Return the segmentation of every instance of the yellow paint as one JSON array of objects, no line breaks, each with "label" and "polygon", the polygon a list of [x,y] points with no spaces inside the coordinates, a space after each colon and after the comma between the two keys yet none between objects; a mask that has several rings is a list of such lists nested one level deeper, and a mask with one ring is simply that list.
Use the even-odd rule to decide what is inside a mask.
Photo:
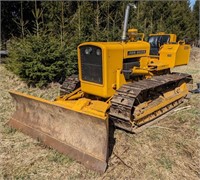
[{"label": "yellow paint", "polygon": [[138,33],[138,30],[133,28],[132,29],[128,29],[129,42],[137,41],[137,39],[140,39],[142,42],[144,39],[144,33]]},{"label": "yellow paint", "polygon": [[[119,42],[89,42],[79,45],[78,50],[78,62],[79,72],[81,72],[81,63],[80,52],[79,47],[82,46],[87,45],[91,45],[96,46],[102,49],[102,68],[103,80],[103,84],[99,84],[91,82],[85,81],[81,78],[81,73],[79,73],[79,78],[81,82],[81,90],[86,93],[91,94],[105,98],[108,98],[112,96],[115,92],[115,88],[113,88],[113,84],[117,84],[119,86],[118,87],[126,83],[124,79],[124,77],[123,73],[117,75],[117,71],[120,69],[123,69],[123,59],[130,58],[143,58],[142,65],[147,66],[147,64],[150,47],[149,43],[142,41],[138,41],[136,42],[129,42],[125,43]],[[128,55],[129,50],[130,51],[139,51],[141,50],[145,52],[142,54],[138,54]]]},{"label": "yellow paint", "polygon": [[106,110],[109,109],[110,105],[111,104],[106,102],[95,100],[93,100],[85,98],[81,98],[77,100],[66,100],[66,101],[60,98],[60,99],[53,101],[51,101],[37,97],[14,91],[8,91],[11,93],[20,96],[35,100],[43,103],[52,105],[60,107],[77,112],[83,113],[84,114],[91,115],[95,117],[99,118],[103,120],[106,120],[108,116],[106,113]]},{"label": "yellow paint", "polygon": [[123,84],[126,84],[126,81],[123,75],[122,74],[122,70],[120,69],[117,70],[116,83],[116,87],[117,91]]},{"label": "yellow paint", "polygon": [[113,89],[112,84],[116,84],[117,70],[122,68],[123,62],[123,48],[122,43],[118,42],[112,42],[108,43],[104,42],[87,42],[89,43],[84,43],[79,46],[78,49],[78,56],[79,72],[81,71],[80,60],[81,62],[80,56],[80,52],[79,47],[85,45],[90,45],[97,46],[102,49],[102,66],[103,83],[102,85],[95,83],[84,81],[81,76],[81,73],[79,73],[79,78],[81,82],[81,90],[86,93],[106,98],[108,98],[114,94],[115,93],[115,89]]},{"label": "yellow paint", "polygon": [[152,75],[150,76],[154,75],[147,69],[143,69],[135,67],[132,69],[132,73],[136,75],[138,74],[139,75]]},{"label": "yellow paint", "polygon": [[[141,75],[145,76],[145,78],[151,78],[155,71],[159,71],[174,67],[178,65],[187,64],[189,58],[190,46],[186,45],[182,42],[174,43],[176,40],[176,35],[170,34],[170,44],[164,44],[160,49],[160,56],[153,57],[149,55],[150,49],[150,44],[146,42],[142,41],[138,41],[118,42],[89,42],[79,45],[78,50],[78,62],[79,72],[81,72],[81,62],[80,51],[79,47],[86,45],[90,45],[99,47],[102,51],[102,67],[103,83],[101,84],[85,81],[81,78],[81,73],[79,73],[79,78],[81,82],[81,88],[66,96],[59,98],[54,102],[56,105],[60,105],[64,106],[69,109],[80,112],[84,113],[89,114],[96,117],[107,118],[107,111],[110,107],[110,102],[111,98],[117,90],[124,84],[129,83],[125,79],[123,72],[123,59],[129,59],[134,58],[138,59],[140,63],[140,67],[132,67],[131,71],[134,76]],[[184,87],[181,94],[177,94],[173,91],[164,94],[162,103],[150,109],[147,109],[144,114],[135,118],[140,118],[147,114],[157,110],[162,106],[164,106],[172,102],[176,99],[181,97],[189,92]],[[94,95],[97,97],[101,97],[105,98],[105,101],[101,100],[92,100],[88,97],[89,98],[84,97],[84,93]],[[137,33],[135,29],[131,29],[128,33]],[[141,51],[144,53],[129,53],[133,51]],[[167,35],[160,31],[159,35]],[[151,102],[147,102],[142,106],[146,106]]]},{"label": "yellow paint", "polygon": [[169,35],[170,37],[170,41],[166,44],[165,44],[160,47],[159,56],[150,56],[149,59],[149,66],[150,70],[158,71],[167,69],[172,68],[173,68],[176,66],[184,65],[188,64],[190,52],[191,48],[190,45],[185,44],[185,42],[183,41],[176,42],[176,35],[174,34],[165,34],[164,32],[160,32],[157,34],[150,34],[150,36],[161,35]]},{"label": "yellow paint", "polygon": [[144,105],[142,105],[142,104],[136,107],[136,111],[139,111],[143,113],[137,114],[135,115],[135,119],[136,121],[143,118],[148,115],[158,110],[179,99],[182,97],[186,96],[188,93],[187,85],[184,83],[179,87],[180,91],[178,92],[175,91],[177,90],[174,90],[164,93],[164,100],[162,95],[160,98],[162,99],[159,104],[155,105],[152,105],[154,106],[147,108],[149,109],[143,109]]},{"label": "yellow paint", "polygon": [[78,99],[84,96],[84,92],[80,91],[78,93],[74,94],[74,95],[69,97],[68,100],[73,100]]},{"label": "yellow paint", "polygon": [[161,48],[160,53],[159,62],[163,64],[167,65],[171,68],[175,67],[176,66],[184,65],[188,64],[190,52],[191,48],[190,45],[181,44],[177,43],[178,44],[166,44]]},{"label": "yellow paint", "polygon": [[149,56],[143,56],[145,57],[140,57],[140,68],[145,69],[149,68],[148,67],[149,62],[150,60]]},{"label": "yellow paint", "polygon": [[109,109],[110,105],[109,103],[102,101],[97,100],[93,100],[86,98],[81,98],[77,100],[70,100],[64,101],[60,100],[52,102],[56,105],[63,106],[68,109],[78,112],[80,112],[84,114],[91,115],[95,117],[101,118],[101,119],[105,120],[107,117],[106,111]]},{"label": "yellow paint", "polygon": [[[149,36],[158,35],[170,35],[170,44],[164,44],[160,49],[160,56],[153,57],[149,55],[150,49],[150,44],[146,42],[142,41],[138,41],[130,42],[132,41],[124,42],[88,42],[78,45],[78,62],[79,72],[82,72],[81,66],[81,62],[80,51],[79,47],[86,45],[92,45],[101,48],[102,52],[102,67],[103,83],[101,84],[85,81],[81,78],[81,73],[79,73],[79,78],[81,82],[81,91],[85,93],[94,95],[99,97],[108,98],[112,96],[115,92],[117,88],[118,90],[122,85],[127,83],[121,70],[123,69],[123,60],[133,58],[140,60],[140,67],[134,68],[132,70],[133,75],[143,75],[147,76],[152,75],[152,71],[160,71],[171,68],[175,67],[175,66],[187,64],[189,59],[190,46],[180,42],[175,44],[176,38],[176,34],[166,34],[163,32],[161,32],[157,34],[152,34]],[[137,29],[130,29],[128,33],[137,33]],[[142,53],[135,53],[133,52],[144,52]]]},{"label": "yellow paint", "polygon": [[[146,42],[142,41],[138,41],[136,42],[132,42],[122,43],[124,55],[123,57],[124,59],[129,58],[133,58],[140,57],[138,58],[149,56],[150,48],[150,44]],[[140,51],[142,50],[146,52],[142,54],[128,55],[129,50],[130,51]]]},{"label": "yellow paint", "polygon": [[[81,60],[80,51],[79,47],[86,45],[90,45],[99,47],[102,51],[102,69],[103,83],[101,84],[85,81],[81,78],[81,73],[79,73],[79,78],[81,83],[81,87],[73,92],[69,94],[62,97],[57,97],[53,102],[16,92],[13,93],[32,99],[38,100],[38,101],[62,107],[71,110],[89,115],[105,120],[108,116],[107,111],[109,110],[111,97],[115,94],[116,90],[120,88],[124,84],[129,82],[132,80],[126,80],[122,70],[123,70],[123,62],[127,61],[132,59],[140,62],[140,67],[132,67],[130,70],[134,76],[142,76],[145,78],[151,78],[155,72],[175,67],[176,66],[187,64],[189,59],[190,50],[190,46],[181,41],[176,43],[176,34],[170,34],[170,40],[169,44],[165,44],[160,47],[159,56],[149,56],[150,49],[150,45],[148,42],[140,41],[114,42],[88,42],[78,45],[78,64],[79,72],[82,72],[81,65]],[[170,103],[188,93],[185,87],[183,88],[181,90],[182,93],[178,94],[171,92],[164,94],[164,98],[165,98],[161,104],[150,109],[146,111],[142,116],[138,116],[137,118],[141,118],[146,115]],[[131,33],[137,33],[135,29],[133,29],[128,31]],[[160,31],[159,35],[167,35]],[[152,36],[157,34],[151,34]],[[169,96],[171,98],[166,98]]]}]

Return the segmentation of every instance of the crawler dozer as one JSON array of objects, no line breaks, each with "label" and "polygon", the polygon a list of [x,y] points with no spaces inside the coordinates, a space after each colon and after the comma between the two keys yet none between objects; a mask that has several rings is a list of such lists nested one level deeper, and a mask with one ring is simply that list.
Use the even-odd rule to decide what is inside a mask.
[{"label": "crawler dozer", "polygon": [[78,46],[78,60],[79,76],[74,75],[66,79],[61,88],[61,95],[53,101],[50,101],[18,92],[11,91],[10,94],[16,102],[16,110],[9,122],[11,126],[41,141],[45,144],[56,149],[60,152],[66,154],[80,162],[89,168],[101,172],[105,172],[107,165],[108,153],[109,121],[112,121],[115,126],[126,131],[137,133],[145,126],[152,123],[155,119],[179,105],[188,95],[192,81],[192,77],[186,74],[171,72],[174,67],[188,64],[190,52],[190,46],[183,41],[176,42],[176,34],[166,34],[163,32],[149,35],[148,41],[144,41],[144,33],[138,33],[137,29],[129,29],[127,33],[127,27],[130,5],[128,3],[125,13],[124,26],[122,36],[122,40],[118,42],[87,42],[83,43]]}]

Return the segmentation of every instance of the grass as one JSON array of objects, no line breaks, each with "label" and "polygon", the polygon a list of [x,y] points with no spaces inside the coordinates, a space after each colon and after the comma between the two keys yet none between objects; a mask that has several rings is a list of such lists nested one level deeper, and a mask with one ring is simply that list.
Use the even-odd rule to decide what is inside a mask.
[{"label": "grass", "polygon": [[158,161],[161,165],[163,167],[167,170],[172,171],[173,162],[171,161],[169,157],[167,157],[163,154],[162,153],[161,157],[158,158]]},{"label": "grass", "polygon": [[[13,74],[5,69],[4,65],[0,63],[0,139],[0,179],[190,179],[194,180],[200,178],[200,145],[199,141],[200,133],[200,114],[199,110],[200,104],[200,95],[196,94],[192,95],[190,101],[183,104],[182,106],[186,106],[191,105],[190,109],[184,109],[170,115],[147,129],[141,133],[136,135],[127,133],[120,130],[115,130],[114,136],[115,140],[115,144],[112,155],[109,159],[107,171],[101,175],[93,171],[87,169],[82,165],[63,155],[52,149],[48,148],[39,142],[30,138],[23,134],[8,127],[7,123],[14,110],[14,105],[10,96],[8,90],[13,89],[47,99],[52,99],[58,95],[59,89],[59,84],[51,84],[49,88],[41,90],[36,88],[29,88]],[[188,66],[178,67],[174,71],[189,73],[193,76],[195,83],[200,81],[200,56],[199,49],[195,47],[192,51],[190,62]]]},{"label": "grass", "polygon": [[57,152],[56,150],[53,150],[53,152],[49,154],[48,155],[47,157],[50,162],[54,162],[59,163],[62,165],[66,164],[70,164],[74,161],[73,160],[65,155],[62,154]]}]

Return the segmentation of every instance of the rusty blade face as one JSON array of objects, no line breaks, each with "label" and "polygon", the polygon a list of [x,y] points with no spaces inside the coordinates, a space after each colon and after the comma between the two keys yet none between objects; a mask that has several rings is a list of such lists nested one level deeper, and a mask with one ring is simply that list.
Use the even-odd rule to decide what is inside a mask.
[{"label": "rusty blade face", "polygon": [[47,145],[57,150],[62,153],[66,154],[70,157],[80,162],[90,169],[102,172],[106,171],[107,164],[108,142],[108,125],[107,120],[102,120],[102,119],[77,112],[70,110],[65,107],[56,105],[49,101],[31,96],[25,95],[15,92],[10,92],[10,93],[16,102],[16,111],[9,122],[11,126],[27,134],[36,139],[38,139]]}]

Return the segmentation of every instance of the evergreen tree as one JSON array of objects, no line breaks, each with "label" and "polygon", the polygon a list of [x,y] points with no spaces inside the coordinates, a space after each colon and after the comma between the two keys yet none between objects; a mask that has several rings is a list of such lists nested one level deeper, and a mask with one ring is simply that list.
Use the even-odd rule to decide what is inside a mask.
[{"label": "evergreen tree", "polygon": [[194,3],[193,11],[194,25],[194,32],[195,30],[194,35],[196,39],[200,39],[200,29],[199,31],[200,27],[199,25],[200,23],[200,1],[198,0],[196,0],[195,5]]},{"label": "evergreen tree", "polygon": [[193,22],[191,21],[192,17],[192,15],[191,10],[189,5],[189,1],[183,1],[179,2],[175,1],[176,2],[171,2],[171,6],[170,7],[172,10],[168,19],[167,24],[168,25],[167,28],[172,33],[177,34],[178,39],[182,39],[187,37],[188,38],[192,38],[192,30]]},{"label": "evergreen tree", "polygon": [[[5,41],[11,38],[11,48],[13,61],[9,61],[8,66],[16,73],[30,84],[37,84],[41,86],[53,81],[62,81],[64,77],[77,72],[77,47],[80,43],[88,41],[120,41],[122,32],[125,10],[127,3],[132,3],[132,1],[122,1],[108,0],[102,1],[98,0],[94,1],[25,1],[21,2],[11,1],[2,1],[1,39]],[[131,8],[129,20],[128,28],[137,28],[140,32],[144,32],[146,36],[151,33],[156,33],[162,31],[177,34],[178,39],[189,38],[194,39],[198,37],[199,33],[199,1],[196,1],[193,12],[190,7],[189,0],[185,1],[177,1],[138,1],[136,10]],[[10,37],[18,37],[13,39]]]}]

